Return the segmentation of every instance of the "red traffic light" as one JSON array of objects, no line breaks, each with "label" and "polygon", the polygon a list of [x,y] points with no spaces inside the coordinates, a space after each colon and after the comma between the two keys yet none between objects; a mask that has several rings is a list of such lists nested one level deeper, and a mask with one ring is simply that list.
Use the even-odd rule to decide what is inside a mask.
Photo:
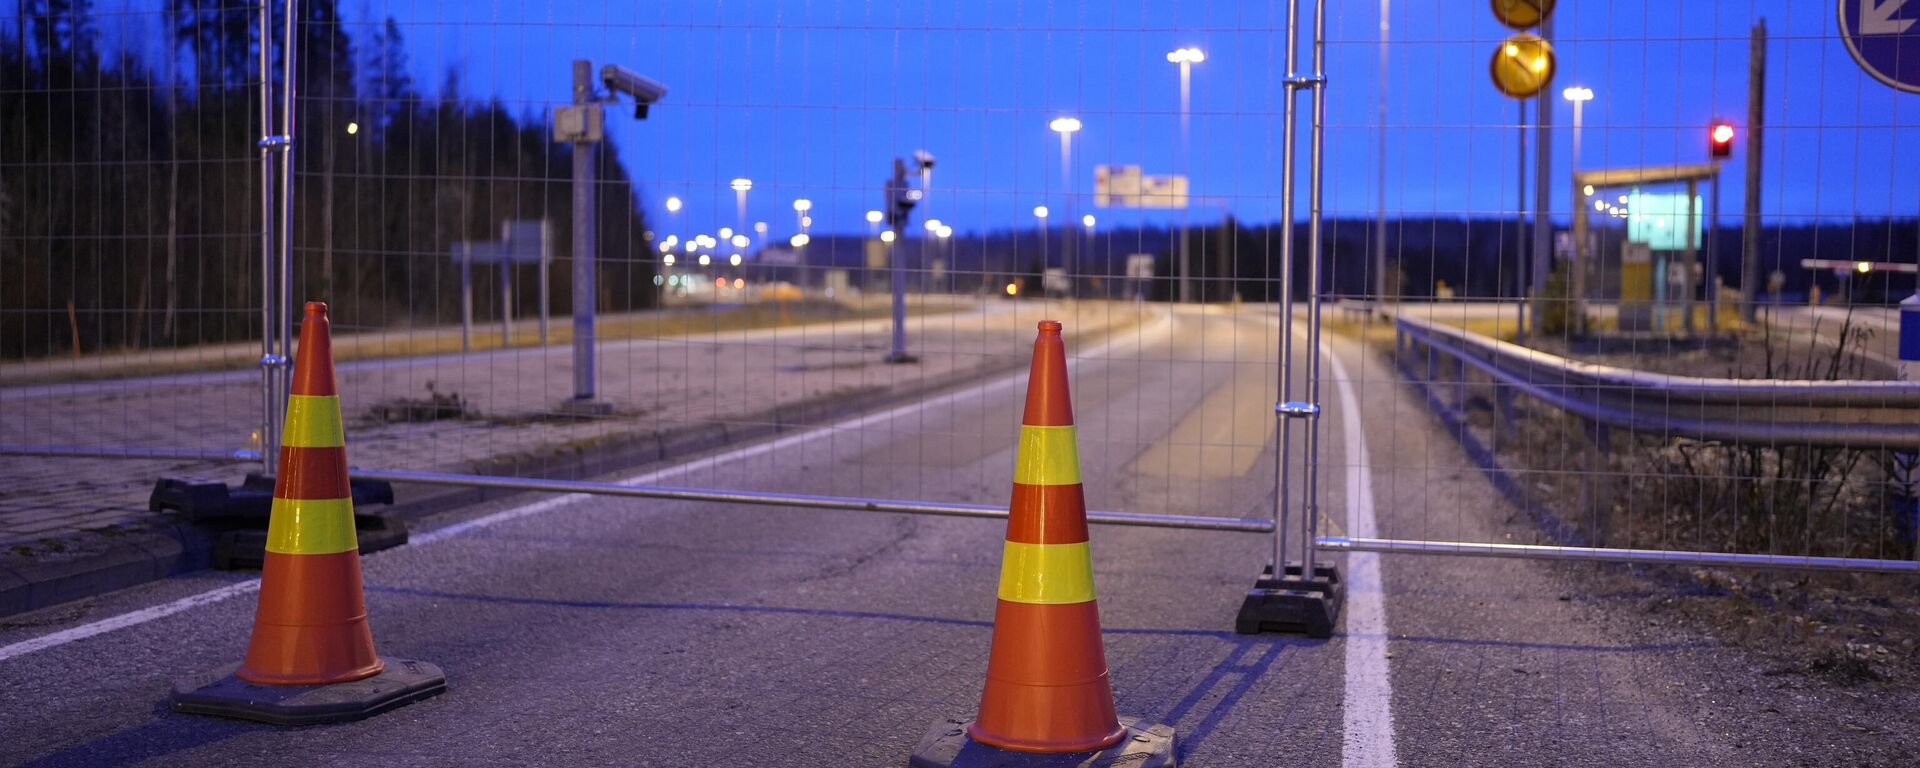
[{"label": "red traffic light", "polygon": [[1717,122],[1711,125],[1709,137],[1710,157],[1715,158],[1724,158],[1730,156],[1735,132],[1734,127],[1728,122]]}]

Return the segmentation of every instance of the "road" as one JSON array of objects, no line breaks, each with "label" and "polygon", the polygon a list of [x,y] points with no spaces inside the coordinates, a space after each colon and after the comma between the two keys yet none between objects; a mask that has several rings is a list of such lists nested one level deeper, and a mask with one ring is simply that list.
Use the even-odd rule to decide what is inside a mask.
[{"label": "road", "polygon": [[[171,714],[162,705],[169,681],[238,660],[254,605],[246,576],[197,573],[22,617],[0,628],[0,685],[9,700],[0,727],[0,763],[36,765],[275,763],[289,765],[899,765],[934,718],[971,713],[982,683],[1003,527],[990,521],[596,498],[519,496],[423,522],[413,545],[368,557],[365,567],[375,634],[382,653],[436,661],[449,672],[449,693],[358,724],[291,730]],[[1262,536],[1101,526],[1092,531],[1096,576],[1118,709],[1175,725],[1185,766],[1667,765],[1760,766],[1842,762],[1821,697],[1769,694],[1729,649],[1683,636],[1652,639],[1619,630],[1611,596],[1580,591],[1580,574],[1522,561],[1341,558],[1352,583],[1344,631],[1329,640],[1231,634],[1233,611],[1269,544]],[[1087,498],[1093,508],[1248,516],[1270,510],[1272,362],[1280,330],[1271,311],[1183,310],[1070,354]],[[636,469],[622,480],[997,503],[1007,499],[1023,375],[684,463]],[[1326,395],[1326,509],[1335,533],[1434,531],[1497,540],[1515,516],[1375,354],[1333,338],[1334,376]]]}]

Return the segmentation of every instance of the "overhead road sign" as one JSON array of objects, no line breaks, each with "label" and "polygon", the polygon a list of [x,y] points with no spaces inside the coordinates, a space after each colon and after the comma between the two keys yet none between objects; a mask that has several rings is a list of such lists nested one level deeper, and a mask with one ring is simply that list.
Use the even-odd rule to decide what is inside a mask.
[{"label": "overhead road sign", "polygon": [[1839,0],[1837,10],[1841,38],[1857,63],[1874,78],[1894,88],[1911,93],[1920,93],[1920,3],[1909,0]]},{"label": "overhead road sign", "polygon": [[1096,165],[1095,170],[1095,206],[1102,208],[1116,207],[1123,208],[1182,209],[1189,207],[1189,185],[1187,176],[1174,174],[1160,175],[1146,175],[1140,165]]}]

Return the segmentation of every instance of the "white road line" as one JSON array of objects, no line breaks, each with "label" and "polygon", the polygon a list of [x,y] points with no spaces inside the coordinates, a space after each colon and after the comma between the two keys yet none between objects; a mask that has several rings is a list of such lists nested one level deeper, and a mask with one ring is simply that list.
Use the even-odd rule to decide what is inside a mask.
[{"label": "white road line", "polygon": [[24,655],[128,627],[139,625],[199,606],[220,602],[232,597],[257,591],[260,583],[256,578],[199,593],[167,603],[138,610],[20,642],[0,648],[0,663]]},{"label": "white road line", "polygon": [[[642,485],[797,446],[844,430],[859,429],[906,416],[927,408],[946,405],[965,397],[977,397],[1008,388],[1025,381],[1029,373],[1022,371],[973,387],[768,442],[749,446],[627,478],[621,484]],[[258,591],[259,581],[255,578],[1,647],[0,662],[121,629],[140,625],[194,608]],[[397,551],[405,551],[517,519],[551,512],[590,498],[589,494],[569,494],[516,507],[411,537],[409,545]],[[1156,321],[1134,333],[1123,332],[1114,338],[1069,358],[1069,367],[1077,367],[1083,360],[1105,357],[1121,345],[1132,345],[1137,349],[1166,337],[1173,326],[1171,314],[1162,312]]]},{"label": "white road line", "polygon": [[[1346,594],[1345,675],[1342,765],[1346,768],[1384,768],[1396,765],[1387,626],[1378,554],[1357,552],[1347,554]],[[1345,367],[1331,348],[1323,342],[1322,351],[1327,355],[1339,393],[1345,437],[1347,471],[1348,535],[1357,538],[1377,537],[1369,457],[1358,399]]]}]

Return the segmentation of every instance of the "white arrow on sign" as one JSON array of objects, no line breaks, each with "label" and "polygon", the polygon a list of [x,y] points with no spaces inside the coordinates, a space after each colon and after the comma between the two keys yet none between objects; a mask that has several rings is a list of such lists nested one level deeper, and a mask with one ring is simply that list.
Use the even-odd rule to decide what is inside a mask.
[{"label": "white arrow on sign", "polygon": [[1917,19],[1893,19],[1892,16],[1906,4],[1907,0],[1887,0],[1880,2],[1873,0],[1860,0],[1860,25],[1859,33],[1863,35],[1900,34],[1904,32],[1915,23]]}]

